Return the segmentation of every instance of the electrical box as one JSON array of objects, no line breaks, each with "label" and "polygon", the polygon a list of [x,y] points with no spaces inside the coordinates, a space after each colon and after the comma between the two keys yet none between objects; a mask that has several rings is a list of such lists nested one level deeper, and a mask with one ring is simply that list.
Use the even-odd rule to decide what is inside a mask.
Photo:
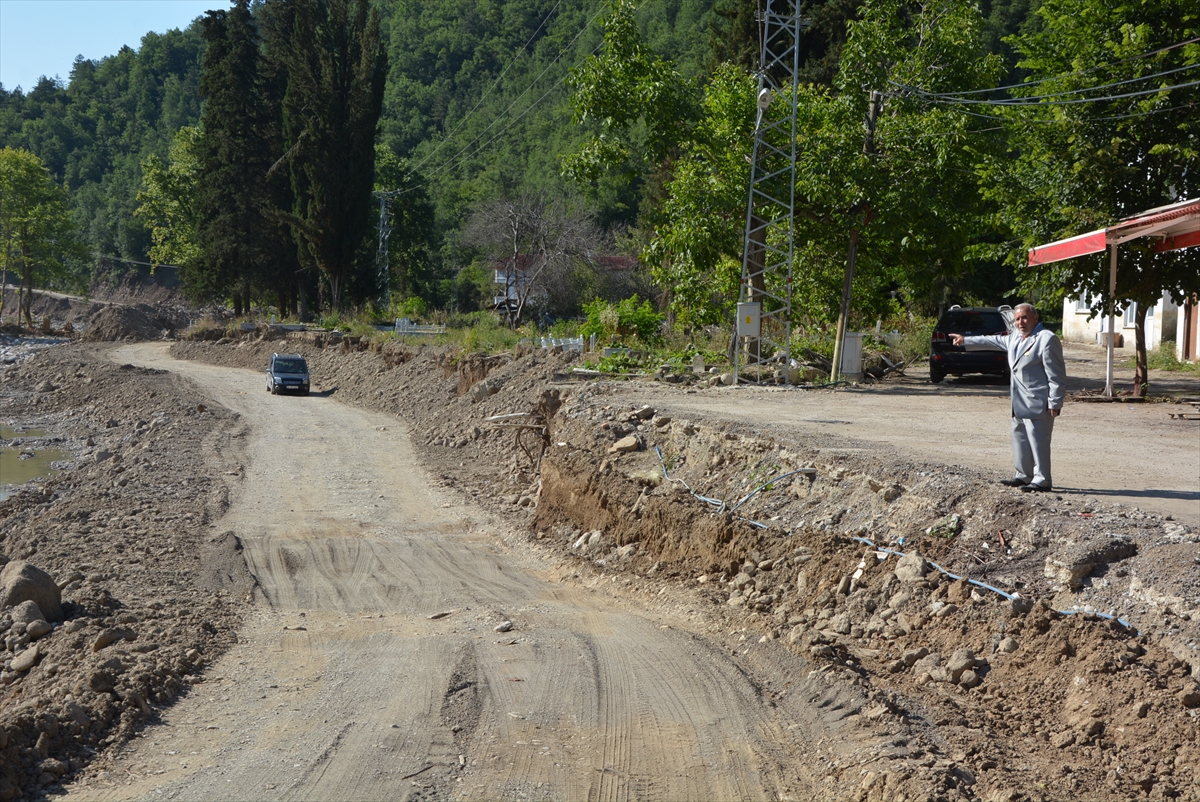
[{"label": "electrical box", "polygon": [[737,313],[738,317],[737,328],[737,335],[758,338],[761,332],[761,303],[757,302],[737,303]]},{"label": "electrical box", "polygon": [[863,380],[863,369],[862,348],[863,334],[858,332],[845,332],[841,357],[841,375],[846,381],[859,382]]}]

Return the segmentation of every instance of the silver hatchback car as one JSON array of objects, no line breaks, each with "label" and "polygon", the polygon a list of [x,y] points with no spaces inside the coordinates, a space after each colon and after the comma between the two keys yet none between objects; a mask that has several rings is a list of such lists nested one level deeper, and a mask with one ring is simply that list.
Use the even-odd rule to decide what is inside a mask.
[{"label": "silver hatchback car", "polygon": [[276,353],[271,356],[267,372],[266,388],[269,393],[276,394],[287,392],[291,392],[308,395],[310,391],[310,377],[306,360],[298,354],[280,354]]}]

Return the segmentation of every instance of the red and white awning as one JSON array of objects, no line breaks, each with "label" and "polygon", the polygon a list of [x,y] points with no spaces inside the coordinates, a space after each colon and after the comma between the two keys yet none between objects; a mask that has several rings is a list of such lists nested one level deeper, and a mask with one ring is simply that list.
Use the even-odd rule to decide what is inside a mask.
[{"label": "red and white awning", "polygon": [[1116,245],[1144,236],[1152,236],[1158,239],[1154,247],[1156,253],[1200,245],[1200,198],[1150,210],[1125,219],[1106,228],[1029,249],[1028,264],[1034,266],[1101,252],[1111,245]]},{"label": "red and white awning", "polygon": [[[1034,266],[1110,250],[1108,321],[1107,332],[1114,332],[1117,252],[1119,244],[1142,237],[1155,237],[1154,252],[1165,252],[1200,245],[1200,199],[1193,199],[1146,211],[1099,230],[1035,247],[1028,252],[1028,264]],[[1114,336],[1107,337],[1107,359],[1105,396],[1113,396],[1114,349]]]}]

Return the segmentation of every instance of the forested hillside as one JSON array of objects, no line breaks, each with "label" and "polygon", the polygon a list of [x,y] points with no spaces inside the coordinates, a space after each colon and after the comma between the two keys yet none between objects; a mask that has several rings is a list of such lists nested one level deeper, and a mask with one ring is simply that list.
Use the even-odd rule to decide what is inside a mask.
[{"label": "forested hillside", "polygon": [[[682,324],[728,323],[738,292],[755,104],[759,28],[752,0],[284,0],[241,0],[183,31],[146,35],[139,49],[76,64],[66,87],[44,80],[29,93],[0,91],[0,145],[32,151],[67,188],[79,236],[92,255],[78,266],[83,276],[106,259],[179,262],[189,293],[243,307],[270,304],[283,314],[301,314],[307,297],[318,308],[371,307],[380,315],[504,307],[514,325],[529,312],[572,314],[597,295],[614,302],[638,292]],[[1153,0],[1117,8],[1102,0],[805,0],[799,71],[796,185],[795,324],[822,337],[837,312],[848,241],[858,250],[853,290],[856,325],[887,316],[934,312],[943,302],[990,303],[1031,297],[1052,303],[1071,290],[1105,301],[1098,258],[1027,270],[1022,255],[1030,244],[1085,231],[1130,213],[1198,194],[1200,19],[1192,0]],[[1192,252],[1155,255],[1125,248],[1117,301],[1150,304],[1165,291],[1179,296],[1200,289]],[[347,151],[359,125],[377,125],[373,161]],[[376,273],[381,199],[392,227],[385,274]],[[373,85],[383,76],[377,124]],[[359,74],[361,91],[338,81]]]},{"label": "forested hillside", "polygon": [[165,158],[171,138],[181,127],[197,122],[201,103],[198,88],[203,43],[194,25],[187,30],[145,34],[138,50],[127,48],[112,56],[97,61],[81,59],[74,64],[66,87],[44,78],[27,93],[0,86],[0,146],[26,149],[40,157],[54,178],[68,186],[80,235],[88,244],[96,261],[112,257],[145,261],[150,243],[148,229],[133,215],[142,178],[141,162],[151,153]]}]

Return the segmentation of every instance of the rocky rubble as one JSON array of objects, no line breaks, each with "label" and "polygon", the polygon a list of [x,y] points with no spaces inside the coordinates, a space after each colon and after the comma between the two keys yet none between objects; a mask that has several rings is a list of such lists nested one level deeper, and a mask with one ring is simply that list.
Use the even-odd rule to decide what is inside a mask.
[{"label": "rocky rubble", "polygon": [[[225,488],[210,472],[224,458],[215,450],[238,424],[229,412],[207,409],[167,375],[112,364],[94,350],[59,345],[0,372],[0,416],[7,422],[50,430],[54,446],[74,455],[63,471],[22,488],[0,506],[0,634],[0,801],[51,793],[104,747],[121,742],[201,677],[201,668],[235,639],[240,605],[251,586],[244,566],[231,559],[230,545],[211,541],[207,526],[223,509]],[[221,572],[242,581],[216,580]],[[53,389],[37,390],[46,381]]]}]

